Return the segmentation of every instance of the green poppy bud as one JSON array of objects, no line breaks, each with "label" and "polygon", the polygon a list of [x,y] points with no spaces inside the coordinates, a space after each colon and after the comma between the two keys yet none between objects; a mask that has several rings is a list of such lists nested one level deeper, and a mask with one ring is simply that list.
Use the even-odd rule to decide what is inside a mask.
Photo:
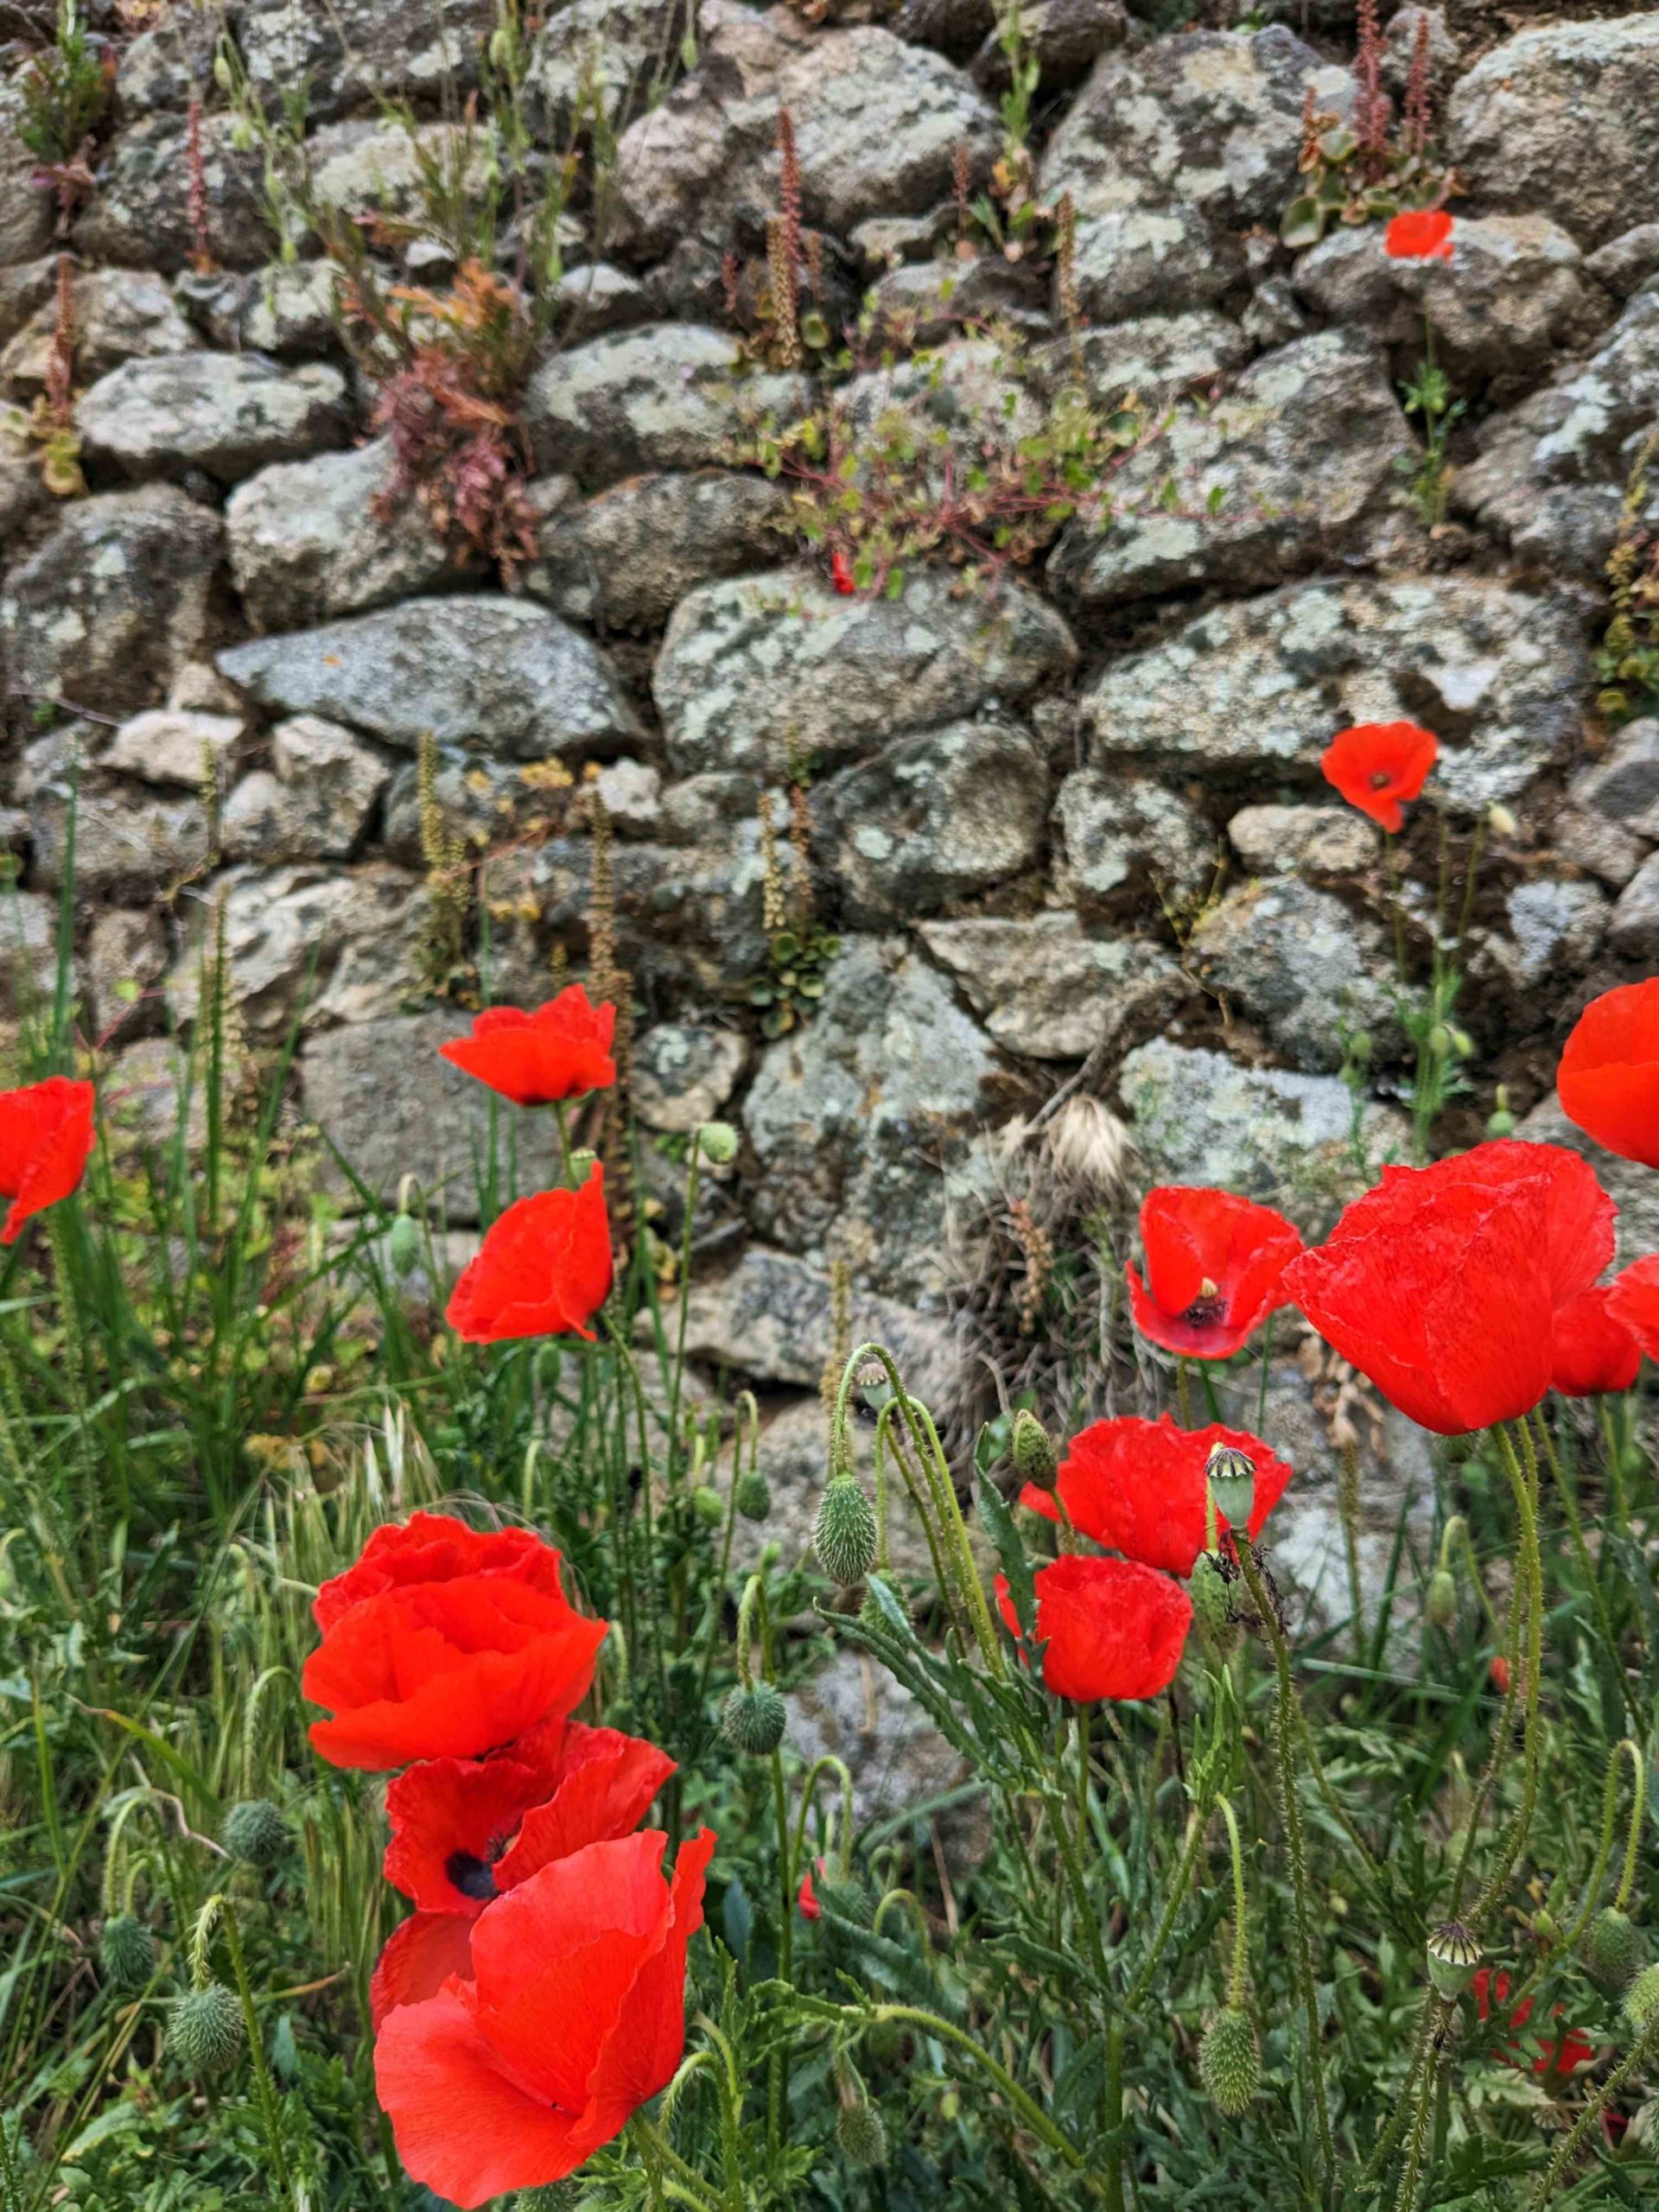
[{"label": "green poppy bud", "polygon": [[174,2009],[168,2042],[181,2063],[191,2073],[200,2075],[220,2072],[239,2054],[245,2035],[245,2019],[235,1995],[221,1984],[213,1983],[180,1998]]},{"label": "green poppy bud", "polygon": [[234,90],[234,77],[228,57],[220,50],[215,54],[213,65],[213,79],[219,90],[228,95]]},{"label": "green poppy bud", "polygon": [[1240,1633],[1239,1624],[1233,1619],[1230,1590],[1222,1560],[1214,1553],[1204,1552],[1196,1558],[1189,1586],[1189,1592],[1198,1624],[1208,1642],[1224,1655],[1236,1644]]},{"label": "green poppy bud", "polygon": [[1211,1447],[1206,1464],[1210,1491],[1217,1511],[1234,1529],[1247,1529],[1254,1503],[1255,1467],[1249,1455],[1236,1448],[1218,1443]]},{"label": "green poppy bud", "polygon": [[223,1823],[220,1840],[232,1858],[257,1867],[268,1867],[279,1859],[288,1847],[289,1832],[278,1808],[267,1799],[254,1799],[236,1803],[228,1810]]},{"label": "green poppy bud", "polygon": [[726,1738],[735,1748],[752,1757],[769,1757],[781,1744],[786,1726],[786,1709],[784,1699],[773,1684],[763,1681],[747,1689],[740,1686],[732,1690],[722,1707],[721,1726]]},{"label": "green poppy bud", "polygon": [[1437,1022],[1429,1030],[1427,1040],[1431,1050],[1436,1056],[1442,1058],[1449,1057],[1453,1050],[1453,1032],[1446,1022]]},{"label": "green poppy bud", "polygon": [[1254,2026],[1246,2012],[1230,2005],[1215,2014],[1205,2029],[1198,2050],[1199,2073],[1204,2089],[1214,2108],[1224,2119],[1236,2120],[1245,2113],[1258,2091],[1261,2075],[1260,2051]]},{"label": "green poppy bud", "polygon": [[420,1259],[422,1241],[419,1225],[407,1212],[399,1212],[394,1220],[388,1238],[388,1252],[392,1268],[399,1278],[406,1278],[413,1272]]},{"label": "green poppy bud", "polygon": [[252,126],[245,117],[238,115],[233,119],[229,134],[230,142],[233,149],[239,152],[251,152],[256,143],[256,135]]},{"label": "green poppy bud", "polygon": [[1451,1027],[1448,1032],[1452,1049],[1459,1058],[1467,1058],[1473,1057],[1477,1049],[1474,1041],[1467,1031],[1457,1027]]},{"label": "green poppy bud", "polygon": [[155,1941],[149,1927],[133,1915],[124,1913],[112,1916],[105,1921],[99,1938],[99,1962],[104,1979],[112,1988],[124,1993],[143,1988],[152,1977],[157,1959]]},{"label": "green poppy bud", "polygon": [[582,2200],[581,2186],[574,2181],[562,2181],[520,2190],[513,2200],[515,2212],[577,2212]]},{"label": "green poppy bud", "polygon": [[1480,1949],[1466,1928],[1454,1920],[1438,1924],[1431,1932],[1427,1944],[1427,1962],[1429,1979],[1438,1995],[1449,2001],[1461,1997],[1471,1985],[1480,1960]]},{"label": "green poppy bud", "polygon": [[849,1587],[862,1580],[874,1563],[878,1547],[878,1532],[874,1508],[856,1480],[849,1475],[837,1475],[828,1484],[823,1496],[814,1529],[814,1547],[823,1570],[837,1584]]},{"label": "green poppy bud", "polygon": [[878,2110],[865,2101],[841,2107],[836,2129],[837,2144],[849,2163],[861,2167],[879,2167],[886,2164],[887,2151],[886,2128]]},{"label": "green poppy bud", "polygon": [[697,1517],[709,1526],[718,1527],[724,1522],[725,1508],[720,1492],[709,1485],[697,1485],[691,1492],[692,1508]]},{"label": "green poppy bud", "polygon": [[598,1159],[597,1154],[590,1148],[578,1147],[573,1149],[569,1156],[569,1171],[572,1187],[579,1188],[587,1182]]},{"label": "green poppy bud", "polygon": [[1058,1484],[1058,1456],[1054,1442],[1034,1414],[1023,1408],[1014,1417],[1011,1447],[1014,1469],[1021,1481],[1052,1494]]},{"label": "green poppy bud", "polygon": [[1631,2028],[1639,2032],[1659,2011],[1659,1965],[1649,1965],[1637,1976],[1624,1999],[1624,2010],[1625,2017]]},{"label": "green poppy bud", "polygon": [[718,1166],[728,1166],[736,1159],[740,1142],[737,1132],[731,1125],[723,1122],[715,1121],[702,1124],[698,1132],[698,1144],[702,1155],[713,1165]]},{"label": "green poppy bud", "polygon": [[1450,1630],[1456,1621],[1458,1609],[1458,1591],[1455,1579],[1450,1571],[1443,1567],[1436,1569],[1431,1578],[1425,1604],[1426,1616],[1432,1625],[1441,1630]]},{"label": "green poppy bud", "polygon": [[487,48],[488,57],[492,67],[499,71],[505,70],[512,60],[514,43],[512,32],[507,24],[498,25],[491,35]]},{"label": "green poppy bud", "polygon": [[1583,1955],[1586,1970],[1597,1984],[1612,1994],[1624,1990],[1635,1977],[1642,1963],[1643,1943],[1639,1933],[1624,1911],[1608,1907],[1593,1921],[1585,1941]]},{"label": "green poppy bud", "polygon": [[736,1487],[735,1500],[738,1512],[749,1521],[763,1522],[771,1510],[771,1493],[766,1479],[758,1468],[751,1468],[741,1477]]}]

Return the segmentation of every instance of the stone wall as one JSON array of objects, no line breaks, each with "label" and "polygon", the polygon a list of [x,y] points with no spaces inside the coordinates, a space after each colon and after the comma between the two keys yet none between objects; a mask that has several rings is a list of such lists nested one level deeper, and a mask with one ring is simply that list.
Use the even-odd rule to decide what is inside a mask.
[{"label": "stone wall", "polygon": [[[1516,825],[1494,840],[1463,1013],[1478,1045],[1465,1141],[1505,1079],[1521,1111],[1535,1103],[1570,1009],[1659,952],[1659,722],[1599,728],[1591,653],[1607,615],[1601,579],[1632,456],[1659,415],[1659,13],[1572,15],[1503,37],[1474,0],[1431,17],[1444,143],[1466,187],[1451,264],[1389,261],[1371,225],[1293,254],[1278,242],[1306,98],[1344,111],[1353,16],[1341,0],[1257,10],[1266,28],[1160,30],[1116,0],[1039,0],[1039,194],[1076,208],[1076,363],[1046,269],[956,257],[955,164],[982,178],[997,150],[1002,63],[987,0],[911,0],[880,22],[702,0],[678,84],[621,130],[602,262],[580,207],[566,223],[568,313],[527,387],[537,554],[508,578],[461,558],[404,499],[334,327],[334,277],[311,236],[277,260],[252,149],[213,86],[213,17],[179,0],[152,30],[118,39],[113,118],[71,229],[83,497],[54,499],[20,417],[0,431],[0,662],[8,696],[4,832],[21,862],[3,1008],[48,964],[75,778],[79,962],[89,1033],[108,1040],[112,1096],[155,1085],[166,1025],[194,1015],[206,918],[221,912],[245,1033],[274,1043],[305,1003],[298,1101],[374,1184],[416,1173],[465,1227],[479,1100],[432,1050],[466,1015],[417,994],[414,955],[427,919],[414,756],[431,731],[447,817],[481,856],[496,995],[530,1003],[586,963],[592,789],[612,818],[620,946],[639,998],[634,1101],[646,1130],[672,1136],[718,1112],[742,1129],[742,1159],[708,1198],[693,1348],[772,1386],[810,1387],[829,1338],[829,1264],[851,1262],[860,1313],[944,1376],[957,1230],[998,1186],[1006,1125],[1074,1079],[1129,1124],[1144,1177],[1230,1182],[1320,1224],[1354,1178],[1344,1037],[1363,1022],[1376,1048],[1360,1127],[1379,1158],[1401,1131],[1378,842],[1319,782],[1319,749],[1342,722],[1409,715],[1434,728],[1459,822],[1501,800]],[[721,305],[724,256],[755,251],[777,196],[779,107],[793,116],[805,206],[836,284],[936,313],[943,276],[1009,320],[1031,364],[1064,352],[1102,409],[1135,394],[1169,423],[1123,470],[1121,518],[1103,533],[1069,526],[1044,561],[987,598],[923,567],[897,600],[842,595],[789,532],[787,491],[729,458],[742,426],[809,404],[810,378],[766,368],[740,380]],[[405,99],[430,143],[477,75],[486,0],[230,0],[229,17],[254,93],[274,100],[305,75],[315,189],[341,211],[410,205],[411,142],[381,105]],[[747,1001],[767,957],[760,804],[809,755],[813,899],[842,943],[812,1018],[769,1042]],[[25,48],[0,52],[0,395],[27,410],[48,374],[60,242],[16,132]],[[575,0],[548,15],[531,86],[550,144],[595,66],[620,103],[686,35],[680,0]],[[1427,532],[1402,494],[1418,448],[1399,391],[1421,354],[1425,309],[1460,397],[1450,520]],[[943,315],[942,365],[921,385],[872,388],[949,423],[996,366]],[[186,102],[196,86],[211,270],[196,270]],[[1416,10],[1388,33],[1397,94]],[[1431,881],[1433,823],[1421,816],[1413,869]],[[441,283],[429,247],[394,275]],[[1202,914],[1185,946],[1167,913]]]}]

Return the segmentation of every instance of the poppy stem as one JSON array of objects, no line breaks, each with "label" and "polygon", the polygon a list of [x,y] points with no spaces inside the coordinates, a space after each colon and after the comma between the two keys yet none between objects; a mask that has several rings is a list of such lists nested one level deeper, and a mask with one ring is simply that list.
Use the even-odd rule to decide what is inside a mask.
[{"label": "poppy stem", "polygon": [[1308,2061],[1327,2198],[1335,2177],[1335,2158],[1322,2069],[1319,2007],[1313,1969],[1306,1852],[1300,1804],[1295,1789],[1293,1738],[1295,1730],[1295,1694],[1290,1670],[1288,1650],[1273,1601],[1263,1583],[1250,1539],[1242,1529],[1233,1532],[1236,1548],[1249,1593],[1272,1649],[1277,1680],[1274,1742],[1276,1777],[1291,1870],[1295,1930],[1294,1961],[1306,2018]]},{"label": "poppy stem", "polygon": [[1586,2103],[1573,2129],[1562,2141],[1541,2178],[1534,2202],[1534,2212],[1540,2212],[1594,2126],[1630,2075],[1647,2060],[1659,2036],[1659,2012],[1650,2015],[1629,2052],[1600,2084]]},{"label": "poppy stem", "polygon": [[686,1361],[696,1205],[698,1194],[701,1132],[693,1130],[683,1197],[683,1222],[677,1287],[679,1304],[675,1358],[671,1379],[667,1438],[667,1486],[671,1502],[677,1497],[679,1487],[682,1441],[679,1419]]},{"label": "poppy stem", "polygon": [[1341,1446],[1338,1488],[1339,1510],[1351,1600],[1350,1640],[1357,1660],[1365,1656],[1364,1611],[1357,1542],[1360,1504],[1358,1451],[1357,1442],[1351,1439]]},{"label": "poppy stem", "polygon": [[1523,1470],[1508,1429],[1496,1424],[1491,1431],[1510,1480],[1520,1527],[1520,1567],[1527,1589],[1527,1638],[1522,1800],[1495,1866],[1472,1910],[1471,1923],[1477,1926],[1495,1906],[1525,1845],[1537,1802],[1541,1750],[1539,1706],[1542,1659],[1542,1574],[1534,1495],[1537,1468],[1528,1431],[1521,1431],[1530,1471]]},{"label": "poppy stem", "polygon": [[718,2200],[709,2194],[702,2177],[675,2152],[659,2126],[640,2112],[634,2113],[630,2125],[636,2136],[643,2161],[650,2171],[661,2170],[663,2190],[700,2212],[719,2212]]},{"label": "poppy stem", "polygon": [[257,2107],[271,2162],[272,2172],[281,2195],[295,2203],[296,2212],[302,2212],[294,2191],[283,2144],[281,2126],[239,1935],[236,1911],[228,1898],[220,1898],[220,1916],[246,2031]]},{"label": "poppy stem", "polygon": [[1539,1437],[1579,1564],[1589,1592],[1605,1647],[1613,1662],[1612,1676],[1620,1685],[1621,1700],[1625,1701],[1627,1718],[1630,1718],[1623,1665],[1619,1662],[1611,1623],[1597,1568],[1588,1551],[1576,1499],[1541,1407],[1536,1415]]},{"label": "poppy stem", "polygon": [[1236,1815],[1229,1799],[1224,1794],[1217,1801],[1228,1830],[1234,1891],[1235,1916],[1235,1936],[1227,2000],[1234,2009],[1243,2010],[1247,2002],[1249,1972],[1248,1940],[1248,1903],[1241,1841]]},{"label": "poppy stem", "polygon": [[1635,1874],[1639,1842],[1645,1815],[1645,1766],[1640,1747],[1628,1736],[1614,1746],[1610,1753],[1605,1783],[1602,1823],[1596,1855],[1576,1919],[1544,1951],[1517,1989],[1503,2002],[1507,2023],[1513,2024],[1557,1958],[1574,1955],[1598,1906],[1614,1840],[1619,1766],[1627,1753],[1632,1767],[1634,1789],[1621,1879],[1613,1901],[1614,1910],[1624,1910]]}]

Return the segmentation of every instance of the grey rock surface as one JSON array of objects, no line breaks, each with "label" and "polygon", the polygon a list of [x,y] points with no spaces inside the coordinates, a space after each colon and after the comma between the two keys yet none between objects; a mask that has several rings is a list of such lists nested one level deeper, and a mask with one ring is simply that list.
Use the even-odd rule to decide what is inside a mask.
[{"label": "grey rock surface", "polygon": [[651,630],[665,622],[676,604],[700,585],[776,562],[791,505],[787,490],[760,475],[712,468],[632,477],[581,505],[562,505],[540,525],[537,559],[524,570],[524,589],[569,620],[628,630]]},{"label": "grey rock surface", "polygon": [[297,628],[418,594],[460,575],[459,564],[428,518],[408,496],[397,499],[390,441],[382,437],[359,448],[320,454],[264,468],[234,490],[226,508],[226,542],[232,576],[251,622],[267,632]]},{"label": "grey rock surface", "polygon": [[1183,893],[1201,886],[1214,868],[1215,841],[1188,801],[1152,779],[1125,773],[1115,767],[1078,769],[1065,778],[1057,793],[1052,817],[1057,889],[1067,898],[1107,899],[1131,886],[1144,893],[1162,883]]},{"label": "grey rock surface", "polygon": [[342,443],[349,430],[346,387],[340,371],[324,364],[307,364],[289,371],[256,354],[233,355],[204,351],[126,361],[95,383],[77,404],[75,420],[87,459],[136,480],[197,467],[225,485],[234,483],[271,462],[313,453],[319,445]]},{"label": "grey rock surface", "polygon": [[639,1119],[650,1128],[674,1134],[690,1134],[703,1123],[717,1118],[738,1084],[748,1058],[747,1040],[737,1031],[700,1022],[658,1023],[635,1039],[632,1064],[632,1102]]},{"label": "grey rock surface", "polygon": [[[75,373],[78,385],[91,385],[129,359],[158,358],[188,352],[198,342],[164,279],[150,270],[79,270],[71,288],[76,334]],[[54,288],[0,352],[0,384],[29,393],[41,388],[47,380],[58,315]]]},{"label": "grey rock surface", "polygon": [[229,792],[221,812],[221,837],[227,857],[270,864],[283,860],[346,860],[355,855],[391,778],[391,765],[383,756],[342,726],[308,714],[282,722],[270,733],[271,766],[245,778]]},{"label": "grey rock surface", "polygon": [[315,1036],[299,1056],[302,1109],[368,1186],[384,1198],[394,1197],[404,1175],[416,1176],[422,1195],[449,1220],[462,1224],[477,1222],[479,1201],[474,1163],[487,1147],[487,1092],[439,1057],[439,1046],[470,1027],[457,1010],[445,1009],[375,1019]]},{"label": "grey rock surface", "polygon": [[1258,1023],[1275,1047],[1305,1072],[1336,1071],[1344,1065],[1347,1037],[1362,1029],[1371,1035],[1378,1058],[1397,1037],[1388,982],[1390,954],[1378,922],[1293,876],[1246,885],[1229,893],[1201,918],[1186,948],[1205,982],[1234,1007]]},{"label": "grey rock surface", "polygon": [[1007,1052],[1040,1059],[1077,1059],[1119,1046],[1125,1033],[1177,1004],[1189,988],[1172,952],[1141,938],[1088,933],[1070,912],[1052,911],[1025,919],[973,918],[923,923],[918,933],[930,953],[953,974],[994,1041]]}]

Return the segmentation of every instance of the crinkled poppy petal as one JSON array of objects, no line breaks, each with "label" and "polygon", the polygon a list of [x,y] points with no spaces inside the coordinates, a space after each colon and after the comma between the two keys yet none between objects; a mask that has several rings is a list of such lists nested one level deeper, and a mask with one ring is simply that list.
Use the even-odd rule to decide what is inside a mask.
[{"label": "crinkled poppy petal", "polygon": [[452,1977],[471,1978],[471,1918],[447,1912],[416,1912],[397,1925],[384,1947],[372,1978],[370,1994],[372,2025],[378,2033],[385,2018],[397,2007],[423,2002],[436,1994]]},{"label": "crinkled poppy petal", "polygon": [[424,1911],[474,1916],[496,1895],[497,1867],[530,1808],[542,1802],[550,1785],[548,1777],[536,1767],[505,1756],[486,1759],[444,1759],[417,1763],[395,1779],[387,1789],[386,1809],[391,1835],[383,1865],[386,1878]]},{"label": "crinkled poppy petal", "polygon": [[403,2006],[388,2015],[377,2039],[375,2059],[378,2096],[391,2123],[401,2162],[410,2178],[467,2212],[512,2191],[550,2184],[572,2172],[599,2145],[584,2133],[574,2115],[534,2098],[507,2075],[454,1990],[447,1989],[424,2003]]},{"label": "crinkled poppy petal", "polygon": [[1659,976],[1605,992],[1585,1007],[1563,1049],[1557,1076],[1557,1090],[1562,1109],[1572,1122],[1608,1150],[1650,1167],[1659,1168]]},{"label": "crinkled poppy petal", "polygon": [[518,1200],[493,1224],[478,1254],[463,1271],[450,1298],[446,1318],[464,1340],[490,1342],[563,1333],[594,1336],[589,1323],[610,1292],[613,1262],[603,1198],[603,1170],[596,1164],[583,1185],[575,1192],[559,1188]]},{"label": "crinkled poppy petal", "polygon": [[1607,1289],[1608,1311],[1611,1318],[1630,1332],[1643,1353],[1659,1359],[1659,1255],[1650,1255],[1633,1263],[1615,1278]]},{"label": "crinkled poppy petal", "polygon": [[406,1522],[385,1523],[372,1533],[354,1566],[322,1584],[313,1609],[317,1625],[325,1633],[352,1605],[397,1587],[443,1582],[471,1576],[500,1577],[524,1582],[556,1598],[563,1595],[560,1553],[529,1529],[514,1528],[478,1532],[454,1516],[416,1511]]},{"label": "crinkled poppy petal", "polygon": [[12,1201],[0,1232],[0,1245],[14,1243],[31,1218],[72,1194],[79,1186],[94,1142],[95,1092],[92,1084],[55,1076],[38,1084],[0,1094],[0,1198]]},{"label": "crinkled poppy petal", "polygon": [[[1192,1618],[1192,1601],[1176,1581],[1135,1561],[1068,1554],[1038,1571],[1034,1579],[1037,1603],[1035,1640],[1044,1645],[1042,1677],[1053,1695],[1076,1701],[1140,1700],[1161,1694],[1178,1670]],[[995,1595],[1004,1619],[1017,1635],[1018,1624],[1005,1578],[997,1577]]]},{"label": "crinkled poppy petal", "polygon": [[706,1827],[680,1845],[671,1880],[669,1914],[662,1941],[645,1956],[614,2026],[604,2043],[592,2082],[592,2116],[613,2133],[630,2113],[668,2085],[680,2063],[684,2045],[686,1951],[690,1937],[702,1924],[705,1876],[717,1840]]},{"label": "crinkled poppy petal", "polygon": [[1586,1159],[1567,1147],[1502,1139],[1482,1144],[1440,1166],[1451,1172],[1446,1183],[1471,1183],[1485,1187],[1510,1185],[1534,1175],[1542,1181],[1552,1300],[1559,1307],[1591,1287],[1614,1256],[1617,1208]]},{"label": "crinkled poppy petal", "polygon": [[1622,1393],[1633,1384],[1641,1366],[1642,1347],[1630,1329],[1610,1308],[1612,1285],[1585,1291],[1556,1312],[1554,1323],[1552,1387],[1564,1395],[1584,1396]]},{"label": "crinkled poppy petal", "polygon": [[1230,1192],[1211,1188],[1166,1185],[1150,1191],[1141,1210],[1140,1228],[1147,1267],[1145,1285],[1134,1268],[1127,1269],[1133,1318],[1141,1334],[1167,1350],[1199,1357],[1229,1357],[1277,1304],[1283,1268],[1303,1248],[1299,1232],[1276,1211]]},{"label": "crinkled poppy petal", "polygon": [[615,1081],[615,1066],[610,1052],[616,1012],[611,1004],[591,1005],[582,985],[574,984],[532,1013],[509,1007],[489,1008],[477,1016],[468,1036],[440,1047],[441,1056],[520,1106],[546,1105],[607,1087]]},{"label": "crinkled poppy petal", "polygon": [[554,1859],[566,1857],[590,1843],[626,1836],[641,1821],[677,1764],[655,1745],[613,1730],[572,1724],[568,1732],[563,1757],[550,1790],[524,1813],[515,1840],[494,1868],[496,1885],[502,1891],[518,1885]]},{"label": "crinkled poppy petal", "polygon": [[[1220,1443],[1248,1453],[1256,1466],[1256,1481],[1249,1533],[1256,1537],[1291,1478],[1293,1470],[1258,1439],[1216,1423],[1195,1431],[1182,1430],[1166,1414],[1155,1422],[1128,1416],[1091,1424],[1071,1440],[1058,1472],[1058,1494],[1075,1527],[1096,1541],[1141,1564],[1182,1576],[1189,1575],[1207,1537],[1207,1459],[1213,1446]],[[1051,1519],[1058,1518],[1053,1503],[1042,1492],[1028,1486],[1020,1502]]]},{"label": "crinkled poppy petal", "polygon": [[1326,779],[1347,801],[1394,835],[1403,824],[1402,802],[1416,798],[1438,756],[1438,741],[1432,733],[1407,721],[1355,726],[1339,732],[1321,755],[1321,768]]}]

